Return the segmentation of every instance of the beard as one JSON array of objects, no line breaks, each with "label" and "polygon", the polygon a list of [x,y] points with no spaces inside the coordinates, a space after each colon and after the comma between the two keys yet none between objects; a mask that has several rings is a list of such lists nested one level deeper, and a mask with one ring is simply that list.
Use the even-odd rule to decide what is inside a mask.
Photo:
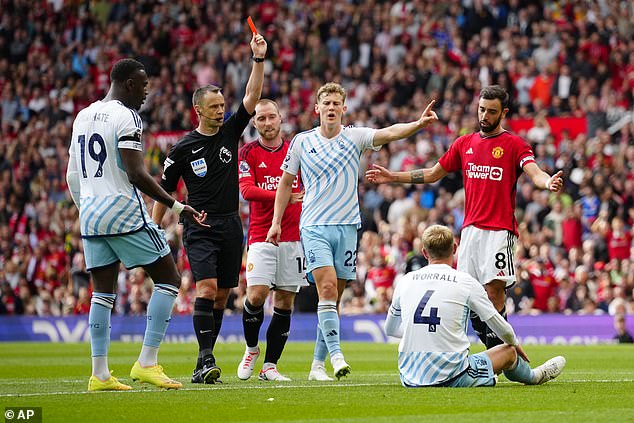
[{"label": "beard", "polygon": [[278,136],[280,132],[281,128],[277,128],[276,130],[266,131],[260,132],[258,131],[263,140],[270,141],[271,141],[275,140]]},{"label": "beard", "polygon": [[483,125],[481,121],[478,121],[479,130],[486,134],[494,131],[500,124],[502,117],[501,115],[493,124],[489,125]]}]

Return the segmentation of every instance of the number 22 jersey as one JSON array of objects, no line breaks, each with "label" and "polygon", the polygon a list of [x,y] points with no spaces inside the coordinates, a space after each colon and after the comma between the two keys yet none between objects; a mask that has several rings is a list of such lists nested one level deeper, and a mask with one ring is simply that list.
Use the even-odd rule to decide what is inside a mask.
[{"label": "number 22 jersey", "polygon": [[151,220],[139,191],[130,183],[119,153],[119,149],[129,149],[142,151],[141,135],[143,130],[141,118],[136,111],[127,107],[117,100],[105,101],[99,100],[79,112],[73,124],[72,136],[69,150],[70,160],[74,160],[79,173],[80,187],[80,227],[82,238],[125,234],[140,230],[146,222]]}]

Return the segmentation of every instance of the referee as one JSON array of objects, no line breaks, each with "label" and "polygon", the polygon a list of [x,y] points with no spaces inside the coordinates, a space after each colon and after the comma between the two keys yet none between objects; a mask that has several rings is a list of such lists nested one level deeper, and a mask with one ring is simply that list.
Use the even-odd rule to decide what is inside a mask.
[{"label": "referee", "polygon": [[[224,98],[219,87],[208,85],[196,89],[193,95],[193,105],[199,119],[198,127],[178,141],[172,148],[165,162],[161,185],[167,192],[175,192],[180,177],[184,180],[188,193],[188,204],[200,211],[206,211],[208,228],[197,228],[185,220],[183,234],[184,244],[196,285],[196,299],[194,305],[193,324],[199,346],[198,360],[192,376],[192,383],[215,383],[222,372],[215,362],[213,348],[221,327],[224,310],[230,290],[237,286],[241,264],[243,244],[243,231],[239,215],[238,146],[241,135],[253,114],[263,86],[264,60],[268,44],[260,34],[253,36],[250,45],[253,55],[253,66],[240,107],[230,118],[224,121],[225,107]],[[167,209],[163,204],[156,202],[151,216],[155,223],[160,224]]]}]

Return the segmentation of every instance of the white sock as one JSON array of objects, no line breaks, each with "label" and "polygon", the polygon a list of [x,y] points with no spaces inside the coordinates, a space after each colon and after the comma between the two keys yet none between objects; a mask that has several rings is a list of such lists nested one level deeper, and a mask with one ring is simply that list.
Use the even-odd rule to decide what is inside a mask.
[{"label": "white sock", "polygon": [[257,345],[254,347],[246,347],[246,351],[249,353],[255,353],[259,351],[259,347]]},{"label": "white sock", "polygon": [[108,380],[111,376],[110,372],[108,368],[108,360],[107,356],[97,356],[92,358],[92,374],[102,381]]},{"label": "white sock", "polygon": [[275,363],[265,362],[262,367],[262,370],[265,371],[269,370],[271,368],[276,368],[276,364]]},{"label": "white sock", "polygon": [[314,368],[321,367],[325,367],[325,363],[324,361],[316,360],[314,359],[312,363],[311,368],[316,369]]},{"label": "white sock", "polygon": [[340,359],[344,359],[344,357],[342,353],[340,352],[338,353],[337,353],[332,356],[331,357],[331,363],[335,361],[336,360]]},{"label": "white sock", "polygon": [[142,367],[149,367],[157,365],[158,359],[158,353],[159,347],[154,347],[143,345],[138,361]]}]

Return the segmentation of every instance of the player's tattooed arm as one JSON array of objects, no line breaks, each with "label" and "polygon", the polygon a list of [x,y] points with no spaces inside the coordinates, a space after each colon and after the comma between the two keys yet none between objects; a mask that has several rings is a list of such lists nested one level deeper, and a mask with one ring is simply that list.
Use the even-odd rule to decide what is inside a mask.
[{"label": "player's tattooed arm", "polygon": [[419,184],[423,184],[425,183],[424,178],[424,172],[423,168],[418,170],[414,170],[410,172],[411,179],[411,183]]}]

